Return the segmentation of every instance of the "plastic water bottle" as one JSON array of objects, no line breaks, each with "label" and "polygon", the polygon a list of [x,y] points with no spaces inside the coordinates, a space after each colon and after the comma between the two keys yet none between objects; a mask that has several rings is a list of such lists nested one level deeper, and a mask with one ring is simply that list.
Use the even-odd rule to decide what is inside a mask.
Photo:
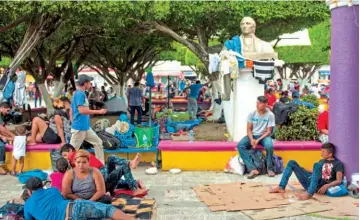
[{"label": "plastic water bottle", "polygon": [[194,139],[194,135],[193,130],[190,130],[189,134],[190,140],[190,141],[188,142],[193,143]]},{"label": "plastic water bottle", "polygon": [[148,140],[147,138],[146,135],[143,135],[143,143],[146,150],[148,149],[148,142],[147,144]]},{"label": "plastic water bottle", "polygon": [[348,184],[346,176],[345,175],[342,181],[342,184],[346,187],[347,187],[347,183]]}]

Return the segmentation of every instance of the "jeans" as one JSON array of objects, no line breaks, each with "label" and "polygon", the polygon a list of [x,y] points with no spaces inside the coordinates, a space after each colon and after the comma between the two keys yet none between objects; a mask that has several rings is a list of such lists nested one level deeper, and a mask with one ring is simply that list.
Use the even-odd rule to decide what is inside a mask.
[{"label": "jeans", "polygon": [[198,108],[197,101],[195,98],[189,97],[188,98],[188,112],[190,119],[192,119],[196,118]]},{"label": "jeans", "polygon": [[[238,150],[239,153],[244,162],[246,167],[249,171],[257,169],[250,157],[250,151],[252,147],[248,136],[245,136],[245,137],[241,139],[237,146]],[[258,143],[263,146],[265,148],[266,152],[266,162],[268,172],[273,170],[272,158],[273,156],[273,144],[272,140],[270,136],[267,136]],[[253,137],[254,139],[258,139],[261,135],[254,135]]]},{"label": "jeans", "polygon": [[71,219],[73,220],[77,220],[98,219],[112,219],[113,214],[116,210],[116,208],[110,204],[105,204],[97,202],[95,202],[87,200],[76,200],[72,202],[73,206],[71,214]]},{"label": "jeans", "polygon": [[[111,192],[111,193],[119,186],[130,189],[134,191],[137,189],[137,181],[133,178],[130,167],[129,166],[129,160],[119,157],[115,155],[110,155],[107,159],[105,168],[100,169],[100,170],[104,177],[106,189],[107,192]],[[125,180],[121,179],[122,177],[123,175],[125,179]]]},{"label": "jeans", "polygon": [[308,194],[311,196],[319,190],[325,183],[322,179],[322,175],[321,173],[322,169],[322,165],[318,163],[315,163],[313,167],[313,172],[312,174],[301,167],[299,165],[296,161],[292,160],[290,160],[287,165],[283,173],[283,175],[279,185],[280,188],[285,189],[288,183],[288,181],[293,172],[294,172],[301,185],[306,189]]},{"label": "jeans", "polygon": [[5,163],[6,152],[5,148],[5,144],[0,140],[0,166],[4,165]]},{"label": "jeans", "polygon": [[142,114],[142,110],[141,106],[130,106],[130,123],[133,124],[134,124],[134,120],[135,110],[137,111],[137,123],[140,124],[141,124]]},{"label": "jeans", "polygon": [[39,100],[39,108],[41,105],[42,100],[41,96],[37,98],[35,96],[34,100],[35,108],[37,107],[37,100]]}]

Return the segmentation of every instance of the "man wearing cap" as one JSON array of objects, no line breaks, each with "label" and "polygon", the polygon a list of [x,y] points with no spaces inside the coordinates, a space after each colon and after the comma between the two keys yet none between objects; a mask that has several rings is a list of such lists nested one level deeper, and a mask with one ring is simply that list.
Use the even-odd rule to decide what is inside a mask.
[{"label": "man wearing cap", "polygon": [[75,92],[73,96],[71,105],[73,118],[72,124],[71,135],[72,133],[70,144],[74,146],[76,150],[79,150],[84,140],[93,145],[95,152],[95,156],[104,164],[104,153],[103,148],[102,141],[97,135],[90,127],[90,115],[97,114],[104,114],[108,111],[106,109],[94,110],[89,110],[89,103],[85,93],[85,91],[91,89],[91,82],[93,78],[86,75],[80,75],[78,81],[78,88]]},{"label": "man wearing cap", "polygon": [[38,177],[31,177],[26,183],[24,187],[27,190],[29,197],[25,202],[24,209],[24,214],[25,220],[31,220],[35,219],[42,220],[59,220],[70,219],[74,220],[81,219],[101,219],[132,220],[135,218],[132,218],[110,204],[106,204],[85,200],[76,200],[72,201],[64,199],[58,189],[56,188],[43,189],[43,183]]},{"label": "man wearing cap", "polygon": [[247,124],[247,136],[241,139],[241,140],[237,146],[240,155],[244,162],[247,169],[250,173],[248,176],[249,180],[254,178],[261,173],[260,172],[251,158],[251,154],[258,144],[262,145],[266,151],[266,163],[268,175],[269,177],[273,177],[276,175],[273,171],[272,156],[273,158],[273,145],[271,136],[273,129],[275,126],[275,117],[273,113],[267,108],[268,103],[268,99],[264,96],[259,96],[257,99],[256,110],[252,112],[248,115]]}]

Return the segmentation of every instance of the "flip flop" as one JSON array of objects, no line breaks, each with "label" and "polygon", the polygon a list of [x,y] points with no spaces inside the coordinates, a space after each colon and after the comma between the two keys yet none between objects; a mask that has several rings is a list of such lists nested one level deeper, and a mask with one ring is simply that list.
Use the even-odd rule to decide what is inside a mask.
[{"label": "flip flop", "polygon": [[250,173],[247,177],[247,179],[253,179],[259,175],[260,174]]},{"label": "flip flop", "polygon": [[16,172],[10,172],[9,174],[12,176],[16,177],[17,173],[16,175]]}]

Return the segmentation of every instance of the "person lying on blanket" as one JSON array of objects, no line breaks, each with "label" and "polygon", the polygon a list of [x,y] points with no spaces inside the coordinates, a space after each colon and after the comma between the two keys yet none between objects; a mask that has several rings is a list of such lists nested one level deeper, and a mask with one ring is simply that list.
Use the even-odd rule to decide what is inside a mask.
[{"label": "person lying on blanket", "polygon": [[292,160],[289,161],[285,169],[281,180],[279,186],[274,189],[270,190],[270,193],[284,193],[289,179],[293,172],[294,172],[301,185],[305,188],[307,192],[302,194],[296,195],[302,200],[306,200],[311,198],[316,192],[320,194],[325,194],[327,190],[331,187],[341,185],[344,171],[344,167],[341,161],[335,157],[335,146],[331,143],[324,143],[321,148],[321,156],[323,159],[313,165],[313,170],[307,170],[299,166],[299,165],[296,161]]},{"label": "person lying on blanket", "polygon": [[43,183],[38,177],[32,177],[26,182],[25,187],[30,197],[25,201],[24,210],[24,216],[26,220],[40,219],[55,220],[74,219],[72,220],[81,219],[104,219],[127,220],[134,220],[134,218],[127,215],[123,212],[110,204],[106,204],[85,200],[78,199],[73,201],[65,200],[58,189],[56,188],[43,189]]},{"label": "person lying on blanket", "polygon": [[[134,195],[142,195],[147,191],[141,181],[135,181],[132,175],[131,169],[136,169],[140,161],[141,155],[137,154],[133,160],[127,160],[122,158],[115,155],[109,155],[106,160],[106,164],[105,165],[98,159],[93,155],[89,154],[89,166],[99,169],[103,176],[105,181],[106,192],[113,194],[114,190],[118,188],[122,188],[131,189],[134,193]],[[70,144],[66,144],[61,147],[60,152],[63,157],[68,160],[71,166],[75,168],[75,158],[76,152],[74,147]],[[123,175],[125,179],[121,179]]]}]

